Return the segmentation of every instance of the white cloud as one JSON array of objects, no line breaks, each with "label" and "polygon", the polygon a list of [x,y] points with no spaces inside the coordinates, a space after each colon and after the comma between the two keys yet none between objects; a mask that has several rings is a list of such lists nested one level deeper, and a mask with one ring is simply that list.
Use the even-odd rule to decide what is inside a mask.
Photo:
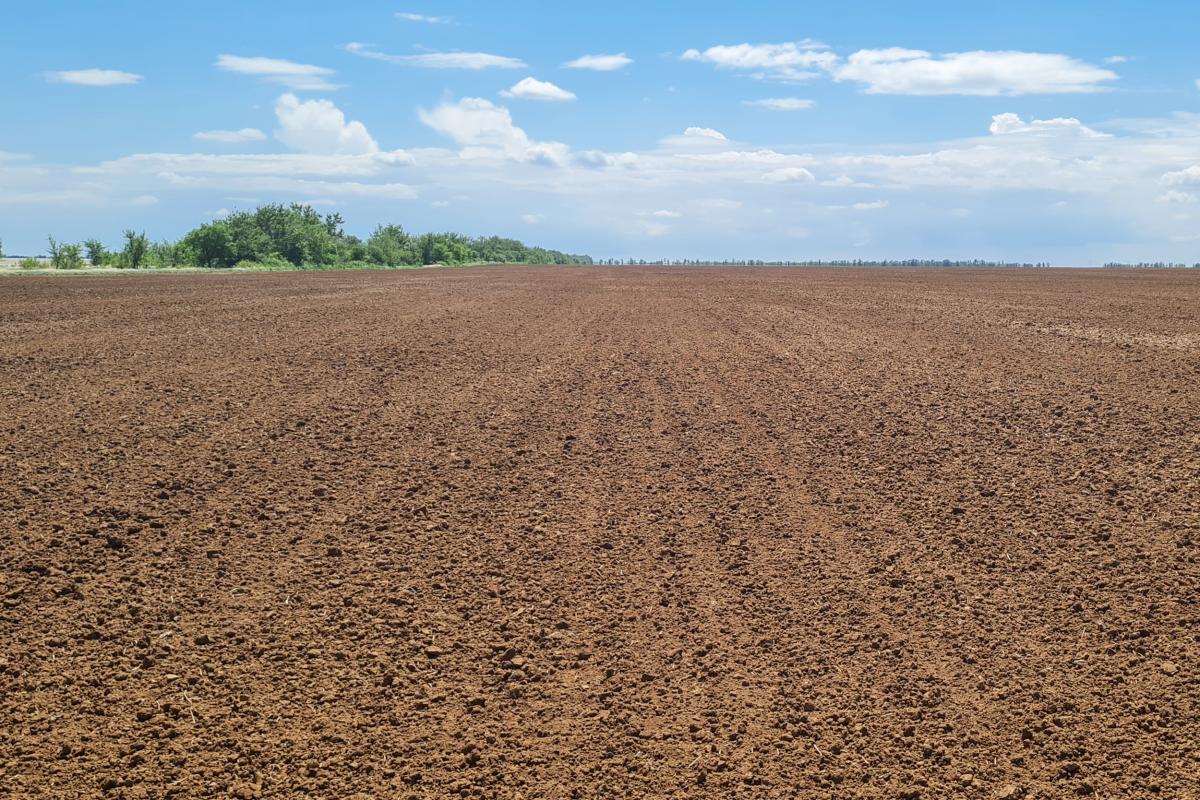
[{"label": "white cloud", "polygon": [[[80,167],[73,170],[76,175],[117,178],[147,176],[181,186],[198,185],[214,177],[250,177],[262,175],[283,176],[315,176],[345,178],[370,177],[391,166],[410,165],[414,162],[409,154],[398,152],[354,156],[302,154],[222,155],[156,153],[131,155],[92,167]],[[259,202],[255,199],[240,202]]]},{"label": "white cloud", "polygon": [[545,221],[545,215],[532,213],[522,214],[520,219],[527,224],[535,225]]},{"label": "white cloud", "polygon": [[682,60],[711,63],[721,69],[756,72],[761,77],[791,81],[809,79],[833,68],[839,59],[821,43],[806,39],[798,42],[788,42],[776,44],[754,44],[718,45],[703,51],[689,49],[681,55]]},{"label": "white cloud", "polygon": [[519,69],[528,66],[520,59],[479,52],[464,52],[460,51],[423,53],[412,55],[393,55],[379,51],[369,44],[355,42],[346,45],[345,50],[362,57],[400,65],[431,69],[450,69],[473,70],[498,69]]},{"label": "white cloud", "polygon": [[714,165],[756,168],[763,166],[783,167],[788,166],[810,166],[815,163],[815,159],[808,155],[785,154],[768,149],[753,151],[722,150],[717,152],[706,152],[698,153],[690,152],[674,154],[675,158]]},{"label": "white cloud", "polygon": [[659,141],[664,149],[685,151],[694,154],[699,151],[707,151],[718,150],[729,145],[728,137],[723,133],[713,128],[692,126],[685,129],[682,133],[665,137]]},{"label": "white cloud", "polygon": [[435,208],[445,208],[450,207],[451,203],[445,200],[432,201],[431,206]]},{"label": "white cloud", "polygon": [[278,97],[275,110],[280,125],[275,137],[292,149],[308,153],[339,155],[364,155],[378,152],[378,145],[360,121],[346,121],[344,113],[328,100],[313,100],[301,102],[295,95],[289,93]]},{"label": "white cloud", "polygon": [[823,181],[821,186],[840,188],[872,188],[871,184],[861,182],[855,180],[847,175],[840,175],[834,179]]},{"label": "white cloud", "polygon": [[266,81],[283,85],[298,91],[323,91],[339,88],[329,80],[335,71],[323,67],[267,57],[246,57],[222,54],[214,64],[219,69],[234,73],[258,77]]},{"label": "white cloud", "polygon": [[1181,170],[1168,172],[1161,176],[1160,183],[1167,186],[1176,186],[1190,184],[1200,183],[1200,165],[1194,165]]},{"label": "white cloud", "polygon": [[744,105],[761,108],[773,111],[793,111],[809,109],[814,105],[814,101],[810,99],[794,98],[767,98],[749,101],[744,101]]},{"label": "white cloud", "polygon": [[761,180],[768,183],[809,183],[815,180],[813,173],[807,169],[802,167],[788,167],[773,170],[762,175]]},{"label": "white cloud", "polygon": [[532,77],[527,77],[508,89],[500,92],[503,97],[543,101],[562,102],[576,99],[576,95],[550,82],[540,81]]},{"label": "white cloud", "polygon": [[397,12],[395,15],[397,19],[404,21],[432,24],[448,24],[452,22],[453,18],[446,16],[433,16],[416,13],[406,12]]},{"label": "white cloud", "polygon": [[1103,59],[1105,64],[1121,64],[1129,62],[1132,58],[1122,55],[1112,55]]},{"label": "white cloud", "polygon": [[[635,153],[580,151],[531,139],[493,99],[446,102],[456,114],[426,112],[425,122],[449,136],[445,145],[402,152],[355,155],[296,153],[230,155],[149,153],[80,168],[0,159],[4,212],[32,203],[25,227],[70,208],[121,207],[142,194],[161,197],[161,210],[189,201],[199,208],[235,207],[229,197],[256,197],[262,202],[304,198],[340,200],[353,219],[378,220],[390,201],[422,196],[426,204],[444,197],[469,216],[491,206],[511,208],[511,224],[521,226],[521,210],[552,214],[543,225],[600,256],[650,235],[678,255],[736,256],[746,241],[753,242],[750,257],[794,256],[791,225],[809,228],[804,253],[835,257],[862,240],[884,250],[918,254],[962,244],[946,229],[954,225],[958,208],[972,209],[980,223],[970,242],[987,252],[1073,264],[1145,256],[1179,259],[1188,249],[1171,245],[1175,237],[1195,234],[1199,203],[1187,203],[1182,194],[1200,195],[1200,116],[1098,123],[1089,118],[1069,125],[1003,118],[996,133],[987,133],[990,115],[980,118],[980,135],[947,141],[802,150],[691,136],[710,144],[677,149],[651,146]],[[1103,138],[1079,133],[1086,126],[1116,133]],[[1070,205],[1051,210],[1050,203],[1067,198]],[[681,218],[655,215],[656,210],[684,214]],[[558,170],[539,168],[538,162],[559,164]],[[823,211],[835,203],[844,211]]]},{"label": "white cloud", "polygon": [[711,128],[703,127],[687,127],[683,134],[686,137],[698,137],[722,141],[726,141],[727,137],[721,132]]},{"label": "white cloud", "polygon": [[1157,202],[1165,204],[1189,204],[1196,203],[1199,198],[1195,194],[1174,190],[1170,190],[1156,197]]},{"label": "white cloud", "polygon": [[636,153],[629,152],[621,153],[609,153],[597,150],[576,152],[573,157],[574,162],[580,166],[599,169],[621,167],[630,169],[638,167],[640,159]]},{"label": "white cloud", "polygon": [[557,166],[565,164],[569,156],[569,148],[562,143],[532,141],[523,130],[515,125],[507,108],[496,105],[485,99],[467,97],[455,103],[445,102],[431,110],[420,109],[419,118],[427,126],[449,137],[464,148],[460,154],[466,158],[501,158]]},{"label": "white cloud", "polygon": [[628,58],[624,52],[618,54],[604,55],[585,55],[565,63],[563,67],[577,69],[586,69],[598,71],[616,71],[634,62],[632,58]]},{"label": "white cloud", "polygon": [[225,130],[202,131],[193,134],[193,138],[202,141],[231,144],[266,140],[266,135],[261,131],[254,128],[243,128],[235,131]]},{"label": "white cloud", "polygon": [[1105,83],[1119,77],[1111,71],[1064,55],[1010,51],[975,51],[935,56],[925,51],[896,48],[861,50],[849,56],[847,62],[832,71],[836,79],[864,83],[868,94],[1012,96],[1025,94],[1082,93],[1102,91]]},{"label": "white cloud", "polygon": [[652,216],[660,218],[669,218],[674,219],[681,218],[682,214],[676,211],[665,209],[652,212]]},{"label": "white cloud", "polygon": [[48,82],[93,87],[104,87],[136,84],[142,80],[143,76],[133,73],[108,69],[91,68],[87,69],[48,72],[43,75]]},{"label": "white cloud", "polygon": [[989,128],[992,135],[1031,134],[1076,135],[1088,138],[1107,138],[1111,135],[1096,131],[1082,124],[1077,118],[1056,118],[1045,120],[1033,120],[1028,123],[1024,122],[1017,114],[1009,112],[995,115]]},{"label": "white cloud", "polygon": [[129,201],[130,205],[141,207],[150,207],[158,205],[160,201],[157,196],[146,194],[135,196]]}]

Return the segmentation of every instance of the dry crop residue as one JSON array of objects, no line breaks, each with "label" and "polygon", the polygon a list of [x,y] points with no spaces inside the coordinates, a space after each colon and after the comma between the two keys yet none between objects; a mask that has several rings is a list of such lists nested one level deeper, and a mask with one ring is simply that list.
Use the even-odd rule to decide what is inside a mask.
[{"label": "dry crop residue", "polygon": [[0,279],[0,785],[9,797],[949,798],[1196,797],[1200,763],[1200,354],[1191,345],[1200,329],[1200,273],[491,267],[448,271]]}]

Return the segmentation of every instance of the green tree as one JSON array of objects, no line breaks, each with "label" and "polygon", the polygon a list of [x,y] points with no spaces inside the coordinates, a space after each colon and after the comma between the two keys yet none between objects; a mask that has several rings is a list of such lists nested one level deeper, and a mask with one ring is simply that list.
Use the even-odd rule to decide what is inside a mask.
[{"label": "green tree", "polygon": [[145,263],[149,244],[145,233],[139,234],[127,229],[123,233],[126,243],[120,257],[120,265],[126,268],[138,269]]},{"label": "green tree", "polygon": [[399,266],[419,263],[411,237],[398,225],[381,225],[373,232],[366,245],[367,259],[372,263],[385,266]]},{"label": "green tree", "polygon": [[109,254],[104,244],[95,239],[87,239],[83,244],[87,258],[93,266],[101,266],[107,262],[109,258]]},{"label": "green tree", "polygon": [[237,263],[229,227],[223,220],[203,225],[188,233],[180,243],[189,250],[195,265],[203,267],[230,267]]}]

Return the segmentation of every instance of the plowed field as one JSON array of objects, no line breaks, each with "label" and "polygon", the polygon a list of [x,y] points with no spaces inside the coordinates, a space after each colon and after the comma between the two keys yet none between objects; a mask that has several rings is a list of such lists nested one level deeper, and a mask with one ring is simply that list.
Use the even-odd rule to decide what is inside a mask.
[{"label": "plowed field", "polygon": [[407,272],[23,278],[0,279],[0,793],[6,797],[633,798],[1200,798],[1200,273],[491,267]]}]

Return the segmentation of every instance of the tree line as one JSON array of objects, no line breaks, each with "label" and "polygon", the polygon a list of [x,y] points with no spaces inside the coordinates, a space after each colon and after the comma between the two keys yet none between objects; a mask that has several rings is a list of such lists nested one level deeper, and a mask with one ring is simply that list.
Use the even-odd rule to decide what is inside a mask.
[{"label": "tree line", "polygon": [[50,264],[57,269],[78,269],[87,265],[134,269],[153,267],[254,268],[349,267],[399,267],[493,262],[514,263],[591,264],[591,257],[531,246],[514,239],[499,237],[470,237],[453,232],[412,234],[395,224],[379,225],[366,240],[343,231],[344,220],[340,213],[320,214],[307,204],[268,204],[251,211],[238,211],[191,230],[177,241],[151,242],[145,234],[126,229],[120,250],[111,250],[95,238],[79,243],[63,243],[49,237]]}]

